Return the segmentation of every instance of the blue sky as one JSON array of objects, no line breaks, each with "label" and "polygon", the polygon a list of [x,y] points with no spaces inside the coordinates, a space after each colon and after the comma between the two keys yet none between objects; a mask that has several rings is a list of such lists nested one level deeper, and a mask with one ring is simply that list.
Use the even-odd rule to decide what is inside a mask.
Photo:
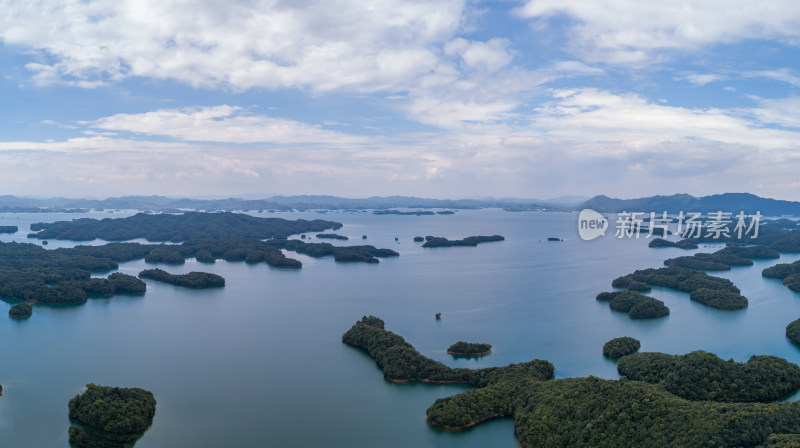
[{"label": "blue sky", "polygon": [[684,192],[697,195],[742,191],[784,199],[800,199],[800,7],[790,1],[647,1],[643,0],[395,1],[195,1],[0,1],[0,193],[21,195],[106,197],[130,194],[162,194],[172,196],[216,196],[292,194],[330,194],[353,197],[399,194],[429,197],[510,197],[545,198],[566,195],[633,197]]}]

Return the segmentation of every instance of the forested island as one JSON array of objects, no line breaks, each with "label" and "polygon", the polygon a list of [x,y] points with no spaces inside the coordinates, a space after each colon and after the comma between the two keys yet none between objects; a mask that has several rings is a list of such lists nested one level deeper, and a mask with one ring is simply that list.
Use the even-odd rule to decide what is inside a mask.
[{"label": "forested island", "polygon": [[[80,304],[95,296],[112,296],[116,294],[144,294],[147,286],[139,278],[116,272],[105,278],[96,278],[91,275],[118,270],[119,263],[143,258],[149,263],[183,264],[187,258],[195,257],[199,262],[212,263],[218,258],[233,262],[265,263],[274,268],[299,269],[303,263],[285,256],[282,248],[315,257],[333,256],[336,262],[379,263],[379,258],[399,256],[397,252],[368,245],[340,247],[325,243],[310,243],[286,238],[292,232],[342,227],[339,223],[318,220],[312,221],[257,218],[233,213],[190,213],[183,215],[153,215],[139,214],[128,218],[96,220],[87,219],[31,226],[42,230],[35,237],[89,239],[101,238],[116,239],[142,238],[160,241],[169,240],[176,244],[147,244],[114,242],[99,246],[80,246],[50,250],[34,244],[0,242],[0,297],[12,302],[59,304]],[[219,279],[206,276],[202,281],[195,275],[187,279],[173,281],[186,284],[219,284]]]},{"label": "forested island", "polygon": [[18,227],[16,226],[0,226],[0,233],[15,233],[18,231]]},{"label": "forested island", "polygon": [[78,447],[99,447],[124,448],[135,442],[152,423],[155,413],[156,401],[152,393],[140,388],[128,388],[108,387],[88,384],[84,393],[77,395],[69,401],[69,417],[79,424],[69,427],[69,443]]},{"label": "forested island", "polygon": [[748,304],[747,299],[740,294],[740,290],[728,279],[711,276],[703,272],[677,267],[666,267],[666,268],[638,270],[631,274],[617,278],[611,283],[614,288],[626,288],[632,284],[637,287],[641,282],[650,286],[664,287],[684,292],[690,293],[690,299],[711,307],[726,310],[734,310],[746,308]]},{"label": "forested island", "polygon": [[786,336],[790,339],[797,344],[800,344],[800,319],[798,319],[787,325],[786,330]]},{"label": "forested island", "polygon": [[17,319],[22,319],[30,317],[32,314],[32,305],[26,302],[16,304],[12,305],[9,311],[9,317]]},{"label": "forested island", "polygon": [[138,275],[139,278],[144,278],[188,288],[196,289],[200,289],[217,287],[221,287],[225,286],[225,279],[221,276],[210,273],[193,271],[186,274],[171,274],[160,269],[148,269],[141,271]]},{"label": "forested island", "polygon": [[464,246],[477,246],[478,244],[488,242],[503,241],[505,238],[499,235],[494,235],[490,236],[471,236],[458,240],[450,240],[443,237],[425,236],[425,243],[421,246],[426,248],[441,247]]},{"label": "forested island", "polygon": [[617,359],[623,356],[629,355],[639,350],[641,346],[640,342],[634,338],[625,336],[626,337],[621,337],[610,340],[604,344],[602,349],[604,356],[614,359]]},{"label": "forested island", "polygon": [[450,346],[446,351],[448,354],[455,355],[474,356],[485,355],[491,353],[493,347],[489,344],[483,343],[470,343],[459,341]]},{"label": "forested island", "polygon": [[[346,236],[340,235],[332,233],[321,233],[316,235],[317,238],[322,239],[348,240],[349,238]],[[362,238],[365,239],[367,238]]]},{"label": "forested island", "polygon": [[[766,399],[796,386],[797,366],[775,357],[755,357],[745,364],[724,362],[724,367],[711,357],[687,355],[690,364],[678,365],[686,361],[667,359],[663,366],[644,362],[647,356],[637,359],[640,354],[625,355],[619,362],[630,375],[640,374],[653,382],[625,380],[616,381],[590,377],[552,380],[553,365],[537,359],[528,363],[476,370],[450,368],[421,355],[401,337],[384,329],[383,321],[372,316],[363,318],[343,335],[343,342],[366,350],[382,369],[387,380],[465,383],[477,387],[456,395],[436,400],[426,411],[427,419],[432,426],[454,430],[465,429],[497,417],[513,417],[516,435],[522,446],[559,446],[605,448],[694,446],[752,446],[794,439],[800,432],[800,403],[760,403],[735,401],[743,398],[751,401]],[[688,399],[667,391],[675,368],[696,368],[698,376],[708,370],[716,381],[696,381],[685,390],[679,390],[683,395],[704,398]],[[706,397],[725,398],[729,401],[710,401]],[[752,392],[735,392],[738,387]]]},{"label": "forested island", "polygon": [[769,268],[764,269],[762,272],[763,277],[779,279],[789,288],[793,291],[800,292],[800,260],[793,263],[778,264]]},{"label": "forested island", "polygon": [[766,403],[779,399],[800,388],[800,367],[781,358],[767,355],[753,356],[745,363],[739,363],[732,360],[726,361],[711,353],[703,351],[696,351],[685,355],[671,355],[660,353],[638,353],[623,357],[617,365],[619,373],[628,379],[657,384],[662,388],[680,397],[695,401],[744,402],[759,402]]},{"label": "forested island", "polygon": [[596,301],[608,301],[611,309],[615,311],[627,313],[629,317],[633,319],[640,318],[651,318],[667,316],[670,312],[668,307],[661,301],[652,297],[645,296],[636,291],[628,290],[623,291],[607,292],[597,294]]}]

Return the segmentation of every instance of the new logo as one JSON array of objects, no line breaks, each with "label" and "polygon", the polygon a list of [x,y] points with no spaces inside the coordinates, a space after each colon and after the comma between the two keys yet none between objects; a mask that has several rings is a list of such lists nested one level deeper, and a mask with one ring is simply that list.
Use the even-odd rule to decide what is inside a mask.
[{"label": "new logo", "polygon": [[608,228],[608,221],[602,214],[590,209],[585,209],[580,212],[578,220],[578,232],[581,239],[586,240],[591,240],[604,235]]}]

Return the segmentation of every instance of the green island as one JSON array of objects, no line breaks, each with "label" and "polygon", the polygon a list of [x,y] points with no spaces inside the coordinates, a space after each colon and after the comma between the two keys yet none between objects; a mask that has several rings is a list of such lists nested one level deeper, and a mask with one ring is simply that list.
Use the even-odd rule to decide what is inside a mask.
[{"label": "green island", "polygon": [[492,350],[492,346],[490,344],[482,343],[470,343],[459,341],[450,346],[446,351],[448,354],[455,355],[476,356],[489,354]]},{"label": "green island", "polygon": [[798,319],[787,325],[786,330],[786,336],[795,343],[800,344],[800,319]]},{"label": "green island", "polygon": [[774,401],[800,388],[800,367],[781,358],[767,355],[753,356],[744,364],[730,360],[726,361],[711,353],[703,351],[695,351],[684,355],[672,355],[661,353],[638,353],[622,358],[617,365],[620,374],[628,379],[656,384],[665,390],[683,398],[696,401],[739,402],[760,402],[764,403]]},{"label": "green island", "polygon": [[494,235],[490,236],[471,236],[458,240],[450,240],[443,237],[425,236],[425,243],[421,246],[427,248],[442,247],[465,246],[477,246],[478,244],[488,242],[503,241],[505,238],[499,235]]},{"label": "green island", "polygon": [[30,317],[32,314],[32,305],[26,302],[16,304],[12,305],[9,310],[9,317],[17,319],[22,319]]},{"label": "green island", "polygon": [[683,249],[697,249],[698,245],[693,240],[687,239],[681,240],[677,242],[666,240],[662,238],[656,238],[651,240],[648,246],[652,248],[671,247],[675,247]]},{"label": "green island", "polygon": [[320,220],[309,221],[301,219],[293,221],[280,218],[261,218],[243,214],[226,212],[222,213],[189,212],[181,214],[151,214],[141,213],[125,218],[106,218],[101,220],[85,218],[51,223],[36,223],[31,225],[31,238],[82,241],[101,239],[108,241],[121,241],[142,238],[150,242],[179,242],[201,238],[232,238],[255,239],[285,238],[293,234],[331,229],[336,230],[342,227],[342,223]]},{"label": "green island", "polygon": [[665,267],[665,268],[638,270],[631,274],[626,275],[613,280],[612,286],[616,288],[627,288],[630,283],[637,282],[644,283],[653,287],[663,287],[680,291],[690,293],[690,299],[707,306],[727,310],[733,310],[742,309],[748,307],[748,301],[744,296],[740,295],[740,291],[730,280],[718,277],[711,276],[706,273],[680,267]]},{"label": "green island", "polygon": [[138,275],[139,278],[144,278],[188,288],[197,289],[220,287],[225,286],[225,279],[221,276],[210,273],[193,271],[186,274],[171,274],[160,269],[148,269],[141,271]]},{"label": "green island", "polygon": [[800,260],[793,263],[783,263],[767,268],[762,271],[762,277],[773,278],[782,280],[783,284],[793,291],[800,292]]},{"label": "green island", "polygon": [[0,226],[0,233],[16,233],[18,230],[18,226]]},{"label": "green island", "polygon": [[405,212],[397,210],[375,210],[372,214],[379,215],[391,215],[414,216],[431,216],[437,214],[432,211],[411,211]]},{"label": "green island", "polygon": [[610,340],[603,345],[603,355],[613,359],[620,358],[624,356],[629,355],[639,350],[641,346],[640,342],[634,338],[625,336],[626,337],[621,337]]},{"label": "green island", "polygon": [[69,428],[69,444],[78,447],[102,447],[121,448],[132,445],[152,423],[155,413],[156,401],[152,393],[140,388],[126,388],[110,387],[88,384],[84,393],[77,395],[69,401],[69,417],[77,423]]},{"label": "green island", "polygon": [[[315,236],[319,239],[328,239],[343,240],[347,240],[350,239],[346,236],[336,234],[332,233],[321,233]],[[366,239],[365,237],[361,239]]]},{"label": "green island", "polygon": [[608,301],[611,309],[615,311],[628,313],[629,318],[650,318],[667,316],[670,312],[668,307],[661,301],[652,297],[645,296],[636,291],[626,290],[625,291],[605,292],[597,295],[596,300],[601,301]]},{"label": "green island", "polygon": [[415,242],[424,242],[425,240],[425,238],[421,236],[417,236],[413,238],[414,243]]},{"label": "green island", "polygon": [[[451,368],[421,355],[400,336],[384,329],[384,321],[371,316],[363,318],[344,334],[342,342],[366,350],[382,370],[387,380],[472,384],[475,388],[449,397],[438,399],[426,410],[428,424],[435,427],[453,430],[463,430],[494,418],[513,417],[516,437],[523,447],[587,447],[600,448],[734,446],[752,447],[794,439],[800,432],[800,403],[725,402],[687,399],[665,390],[661,380],[652,383],[627,379],[609,380],[594,377],[553,379],[553,365],[545,361],[535,360],[528,363],[476,370]],[[737,376],[739,368],[720,370],[720,380],[761,391],[763,377],[758,374]],[[764,362],[770,374],[788,372],[794,378],[795,365]],[[713,396],[719,385],[702,382],[694,386],[698,395]],[[787,381],[782,377],[766,381],[769,392],[787,389]],[[639,355],[634,354],[621,358],[620,364]],[[736,400],[736,393],[727,397]],[[706,368],[715,368],[713,362]],[[756,397],[765,397],[756,391]]]},{"label": "green island", "polygon": [[699,253],[692,256],[686,256],[669,259],[664,262],[665,266],[683,268],[706,271],[720,271],[729,270],[734,266],[752,266],[755,259],[776,259],[780,257],[780,253],[765,246],[729,246],[712,253]]},{"label": "green island", "polygon": [[[146,284],[135,276],[114,272],[106,278],[96,278],[91,275],[117,270],[120,263],[144,258],[146,262],[182,264],[185,259],[194,257],[200,262],[213,263],[217,258],[232,262],[265,263],[274,268],[297,269],[303,267],[300,261],[286,257],[282,250],[288,250],[316,257],[333,256],[336,262],[379,263],[378,258],[399,256],[397,252],[368,245],[339,247],[326,243],[306,243],[302,241],[286,239],[287,232],[341,227],[333,222],[257,218],[233,213],[190,213],[187,221],[186,215],[155,215],[139,214],[128,218],[96,220],[86,219],[34,226],[50,237],[60,239],[71,237],[82,239],[109,238],[141,238],[179,240],[187,238],[179,244],[149,244],[113,242],[100,246],[80,246],[48,250],[35,244],[0,241],[0,298],[13,303],[22,302],[62,305],[85,303],[90,297],[107,297],[119,294],[145,294]],[[271,238],[264,242],[259,237]]]}]

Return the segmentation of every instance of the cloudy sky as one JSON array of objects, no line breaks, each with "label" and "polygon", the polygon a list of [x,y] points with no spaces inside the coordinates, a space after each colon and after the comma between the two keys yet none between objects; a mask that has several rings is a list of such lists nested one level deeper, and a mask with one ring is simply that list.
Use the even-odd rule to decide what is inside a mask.
[{"label": "cloudy sky", "polygon": [[511,197],[544,198],[570,194],[628,197],[685,192],[698,195],[735,191],[800,201],[800,8],[794,0],[710,0],[696,1],[609,0],[429,1],[405,0],[194,0],[0,0],[0,194],[101,197],[134,194],[209,196],[293,194],[330,194],[354,197],[398,194],[431,197]]}]

